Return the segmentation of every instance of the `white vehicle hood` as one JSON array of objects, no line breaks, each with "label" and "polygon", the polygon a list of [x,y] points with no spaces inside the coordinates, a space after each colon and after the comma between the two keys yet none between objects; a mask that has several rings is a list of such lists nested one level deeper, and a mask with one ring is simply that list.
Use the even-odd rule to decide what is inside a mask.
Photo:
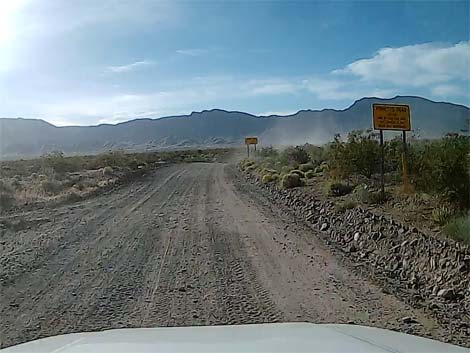
[{"label": "white vehicle hood", "polygon": [[428,353],[435,352],[470,352],[470,350],[428,339],[381,329],[354,325],[294,323],[283,323],[281,324],[266,324],[231,326],[212,326],[165,328],[147,328],[119,329],[97,332],[67,334],[37,340],[1,350],[2,353],[79,353],[138,353],[159,352],[163,353],[236,352],[373,352],[424,352]]}]

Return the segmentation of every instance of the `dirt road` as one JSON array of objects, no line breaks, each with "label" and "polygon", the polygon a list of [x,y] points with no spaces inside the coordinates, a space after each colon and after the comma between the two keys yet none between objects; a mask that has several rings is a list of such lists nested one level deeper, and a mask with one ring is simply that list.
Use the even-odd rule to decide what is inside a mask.
[{"label": "dirt road", "polygon": [[[41,337],[64,333],[126,327],[201,325],[294,321],[355,323],[396,329],[436,337],[446,335],[436,322],[420,311],[411,309],[392,295],[383,293],[380,289],[341,265],[311,232],[274,207],[255,201],[237,189],[229,176],[227,165],[197,163],[168,166],[157,170],[150,176],[107,194],[71,205],[8,216],[8,229],[0,230],[0,276],[1,290],[0,311],[1,339],[3,347]],[[420,324],[402,323],[405,316],[415,318]]]}]

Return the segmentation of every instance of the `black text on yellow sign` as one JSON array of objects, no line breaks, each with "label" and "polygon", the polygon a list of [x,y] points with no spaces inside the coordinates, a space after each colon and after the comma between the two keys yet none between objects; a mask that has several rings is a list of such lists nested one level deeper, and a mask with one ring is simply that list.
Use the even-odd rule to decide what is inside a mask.
[{"label": "black text on yellow sign", "polygon": [[373,104],[373,121],[374,129],[379,130],[388,130],[409,131],[411,130],[410,115],[410,107],[407,105],[385,104]]}]

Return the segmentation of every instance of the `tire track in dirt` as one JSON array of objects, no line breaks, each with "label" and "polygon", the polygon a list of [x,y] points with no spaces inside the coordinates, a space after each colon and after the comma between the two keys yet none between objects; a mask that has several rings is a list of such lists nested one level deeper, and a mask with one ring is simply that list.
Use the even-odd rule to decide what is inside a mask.
[{"label": "tire track in dirt", "polygon": [[[0,341],[6,346],[54,334],[126,327],[138,327],[239,324],[285,321],[346,322],[350,320],[363,324],[395,329],[399,328],[398,318],[405,316],[418,316],[393,296],[385,294],[341,265],[320,243],[310,231],[292,222],[287,215],[273,206],[262,205],[264,199],[258,194],[239,190],[227,176],[225,164],[195,163],[169,166],[155,171],[153,175],[107,194],[72,205],[34,211],[17,216],[51,219],[35,227],[7,234],[1,241],[7,242],[0,253],[1,300],[0,305]],[[424,328],[439,330],[433,321]]]}]

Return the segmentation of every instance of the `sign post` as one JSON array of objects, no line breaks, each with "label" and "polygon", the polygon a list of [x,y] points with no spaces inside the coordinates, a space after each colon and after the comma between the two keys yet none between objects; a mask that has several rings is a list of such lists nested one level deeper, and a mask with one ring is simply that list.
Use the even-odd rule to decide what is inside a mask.
[{"label": "sign post", "polygon": [[254,150],[256,153],[256,147],[258,143],[258,138],[256,137],[246,137],[245,140],[245,144],[247,147],[247,156],[249,159],[250,153],[250,145],[254,145]]},{"label": "sign post", "polygon": [[385,195],[385,191],[384,172],[384,144],[383,131],[384,130],[380,129],[380,139],[381,159],[381,163],[380,167],[381,177],[381,187],[382,199],[384,199]]},{"label": "sign post", "polygon": [[409,105],[389,104],[372,104],[373,118],[373,123],[374,129],[380,131],[381,161],[381,187],[382,197],[385,193],[384,178],[384,153],[383,130],[387,130],[402,131],[403,135],[403,145],[402,160],[403,180],[404,192],[409,192],[409,186],[407,164],[407,156],[406,131],[411,131],[410,110]]}]

